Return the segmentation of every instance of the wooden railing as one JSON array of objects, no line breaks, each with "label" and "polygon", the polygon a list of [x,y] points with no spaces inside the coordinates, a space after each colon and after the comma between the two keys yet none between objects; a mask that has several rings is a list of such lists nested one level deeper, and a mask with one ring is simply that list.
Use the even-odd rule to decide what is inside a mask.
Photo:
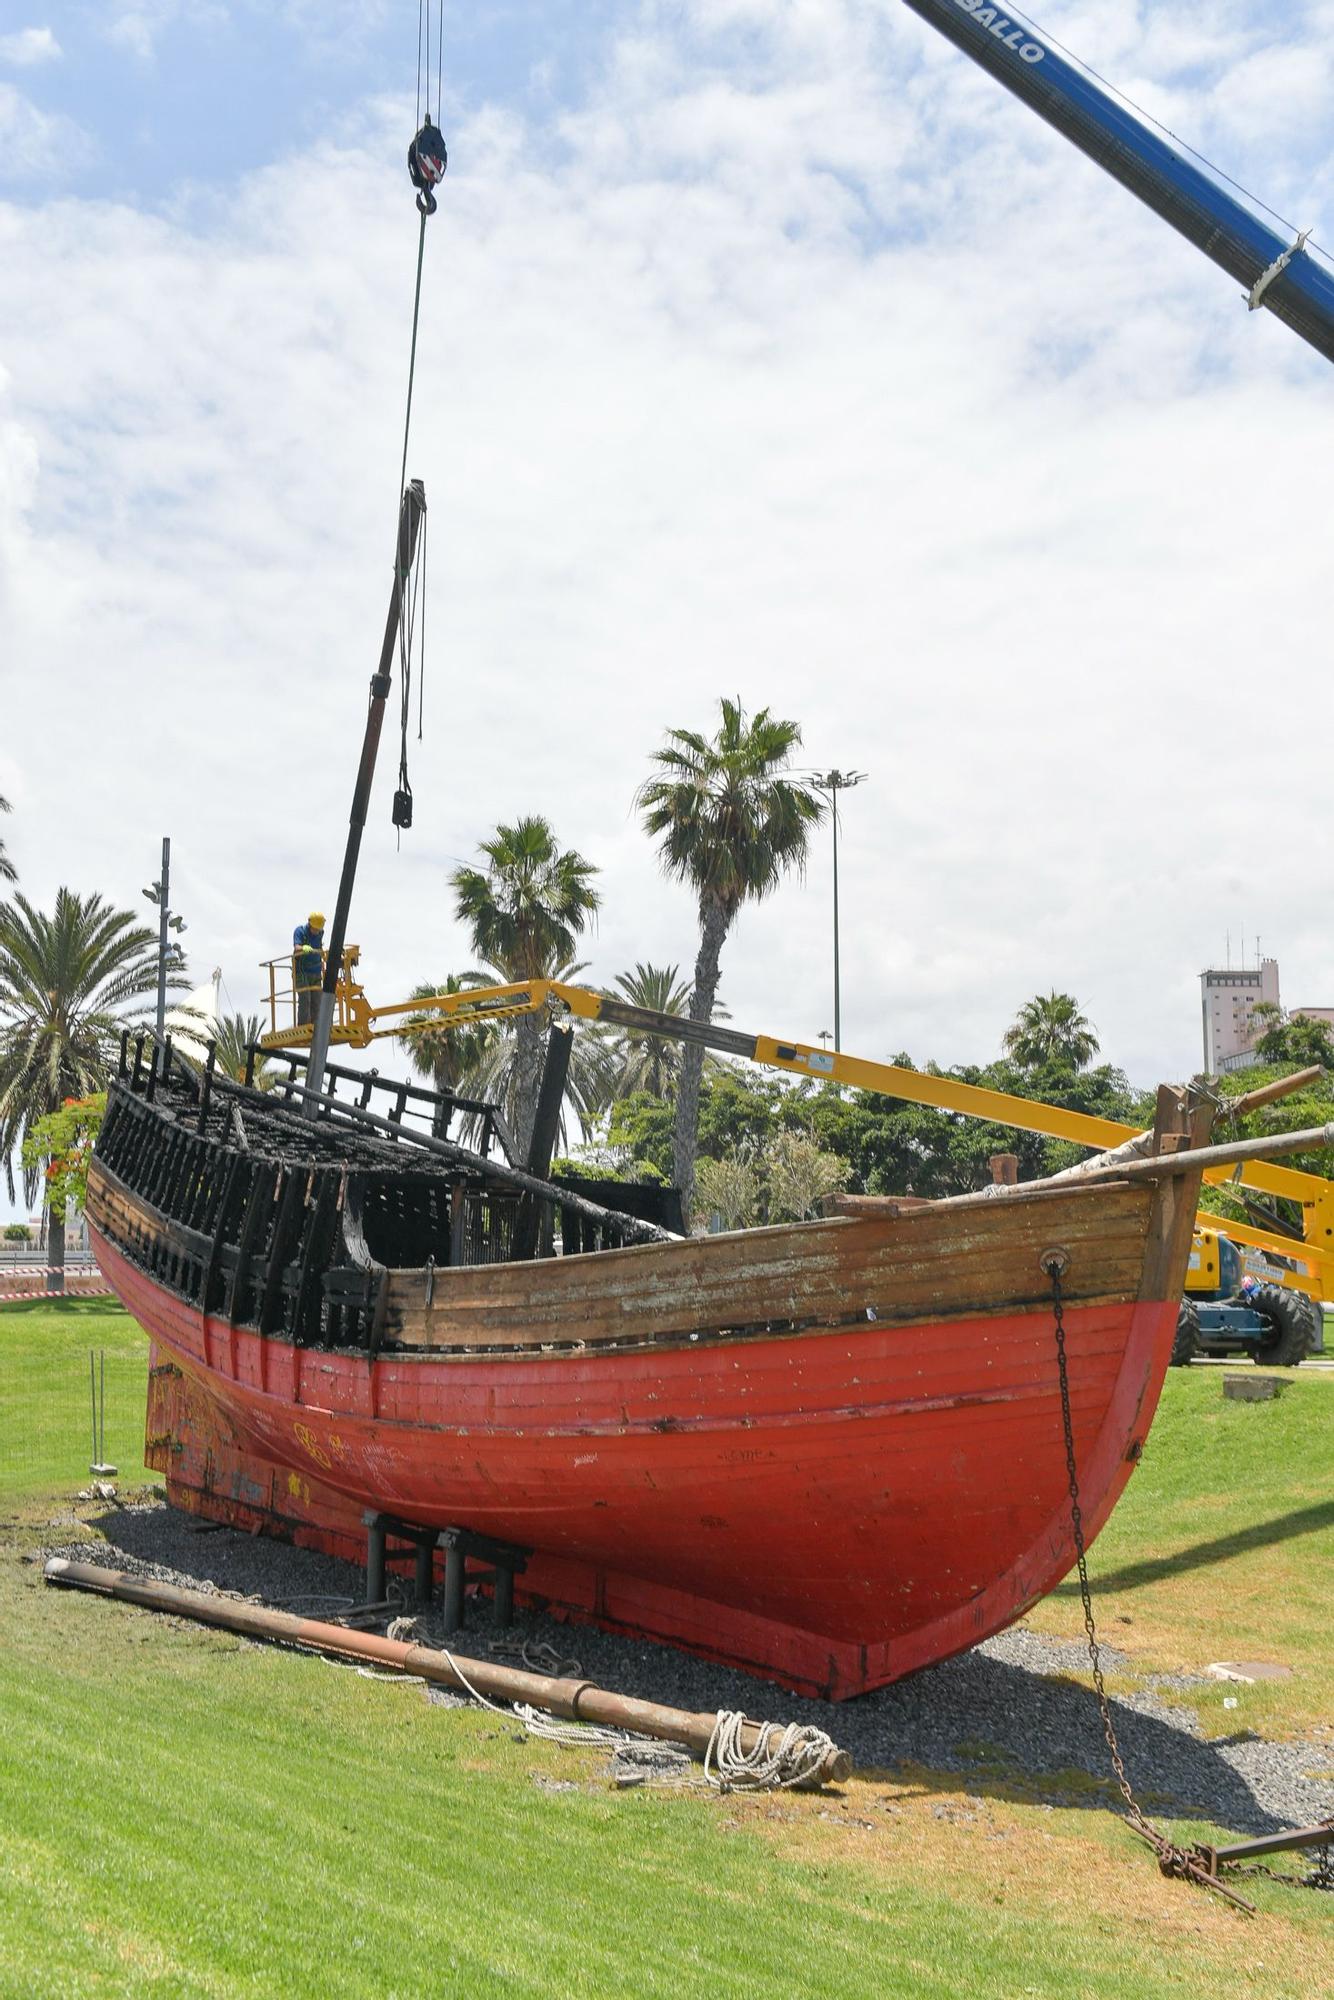
[{"label": "wooden railing", "polygon": [[[668,1238],[666,1232],[407,1124],[404,1120],[319,1092],[317,1119],[304,1117],[299,1101],[311,1093],[294,1076],[268,1093],[247,1089],[218,1073],[212,1059],[201,1069],[146,1035],[122,1042],[120,1072],[112,1087],[95,1155],[113,1177],[97,1223],[156,1281],[205,1313],[304,1345],[357,1346],[375,1351],[385,1338],[384,1301],[388,1270],[511,1262],[516,1253],[545,1257],[589,1253]],[[444,1103],[444,1095],[376,1079],[386,1089]],[[493,1108],[447,1100],[467,1112]]]}]

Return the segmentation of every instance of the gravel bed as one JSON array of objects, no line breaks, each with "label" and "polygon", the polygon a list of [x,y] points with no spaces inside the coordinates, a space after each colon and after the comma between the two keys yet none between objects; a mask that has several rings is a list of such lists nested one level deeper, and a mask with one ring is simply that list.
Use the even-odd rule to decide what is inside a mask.
[{"label": "gravel bed", "polygon": [[[827,1730],[864,1771],[913,1766],[961,1774],[965,1790],[979,1794],[997,1780],[1023,1783],[1048,1803],[1098,1804],[1100,1796],[1067,1774],[1103,1781],[1109,1777],[1107,1753],[1083,1644],[1057,1641],[1019,1627],[904,1682],[840,1705],[807,1700],[760,1680],[664,1646],[520,1613],[507,1633],[494,1632],[489,1606],[469,1608],[469,1629],[452,1643],[459,1654],[495,1655],[515,1665],[515,1647],[549,1647],[565,1668],[615,1689],[689,1710],[743,1709],[755,1718],[812,1723]],[[1265,1742],[1244,1729],[1233,1740],[1205,1743],[1192,1712],[1168,1705],[1154,1689],[1208,1685],[1194,1676],[1159,1676],[1112,1703],[1123,1756],[1146,1807],[1171,1816],[1204,1818],[1242,1834],[1265,1834],[1334,1816],[1334,1782],[1311,1775],[1334,1764],[1334,1744]],[[109,1508],[95,1522],[107,1545],[64,1541],[41,1552],[103,1563],[170,1583],[238,1593],[305,1616],[327,1617],[364,1598],[364,1571],[327,1556],[228,1528],[204,1529],[184,1512],[158,1502]],[[1102,1654],[1108,1671],[1133,1670],[1133,1661],[1108,1645]],[[434,1618],[418,1619],[417,1636],[439,1642],[438,1603]]]}]

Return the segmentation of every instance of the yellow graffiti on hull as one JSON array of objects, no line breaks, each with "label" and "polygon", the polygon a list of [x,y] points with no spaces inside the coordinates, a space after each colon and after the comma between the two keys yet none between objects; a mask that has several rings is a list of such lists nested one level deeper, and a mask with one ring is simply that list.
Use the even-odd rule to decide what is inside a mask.
[{"label": "yellow graffiti on hull", "polygon": [[325,1470],[332,1469],[332,1460],[309,1427],[303,1423],[297,1423],[294,1427],[293,1434],[296,1442],[312,1461]]}]

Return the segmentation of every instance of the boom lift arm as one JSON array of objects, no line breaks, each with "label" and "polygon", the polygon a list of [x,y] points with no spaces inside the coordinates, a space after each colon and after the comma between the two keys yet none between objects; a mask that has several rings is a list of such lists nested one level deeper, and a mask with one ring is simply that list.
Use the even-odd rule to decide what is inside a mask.
[{"label": "boom lift arm", "polygon": [[[353,978],[340,978],[334,1041],[364,1048],[376,1039],[403,1033],[403,1016],[433,1016],[443,1026],[503,1020],[522,1014],[561,1011],[586,1021],[685,1042],[797,1076],[851,1087],[1108,1152],[1140,1136],[1132,1126],[912,1069],[641,1008],[581,986],[549,979],[470,989],[374,1008]],[[1269,1161],[1249,1161],[1235,1168],[1214,1168],[1205,1178],[1220,1183],[1238,1179],[1251,1188],[1301,1204],[1305,1224],[1301,1242],[1227,1220],[1223,1231],[1234,1240],[1306,1261],[1321,1292],[1334,1293],[1334,1183]],[[310,1045],[310,1027],[277,1028],[260,1038],[267,1050]],[[1281,1094],[1273,1087],[1256,1093],[1252,1102]]]},{"label": "boom lift arm", "polygon": [[1307,249],[1308,230],[1292,241],[1164,132],[1154,128],[1021,16],[984,0],[905,0],[910,7],[1241,284],[1252,309],[1268,308],[1328,360],[1334,360],[1334,271]]}]

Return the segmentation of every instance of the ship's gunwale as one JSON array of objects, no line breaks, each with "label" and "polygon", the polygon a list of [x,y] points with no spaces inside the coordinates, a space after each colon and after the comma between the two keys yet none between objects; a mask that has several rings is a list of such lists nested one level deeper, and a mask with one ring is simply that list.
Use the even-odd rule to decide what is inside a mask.
[{"label": "ship's gunwale", "polygon": [[[380,1341],[374,1359],[466,1361],[482,1356],[502,1360],[558,1360],[596,1352],[620,1353],[751,1345],[762,1341],[850,1334],[866,1323],[866,1311],[861,1308],[839,1317],[774,1318],[710,1328],[668,1328],[596,1339],[574,1338],[533,1343]],[[660,1260],[671,1265],[685,1245],[638,1244],[555,1259],[459,1267],[384,1267],[398,1307],[419,1305],[429,1319],[438,1299],[443,1308],[452,1281],[476,1285],[524,1274],[532,1301],[540,1301],[567,1266],[596,1267],[600,1290],[614,1296],[626,1269]],[[839,1237],[916,1235],[948,1209],[948,1204],[933,1204],[877,1219],[833,1217],[697,1238],[691,1247],[726,1266],[732,1253],[752,1259],[770,1245],[792,1245],[797,1251],[814,1240],[837,1245]],[[139,1261],[107,1224],[105,1196],[107,1188],[150,1229],[199,1253],[207,1248],[207,1238],[163,1214],[102,1161],[94,1159],[89,1172],[89,1216],[134,1265]],[[1047,1296],[1049,1284],[1034,1258],[1030,1294],[978,1299],[952,1310],[926,1304],[908,1313],[877,1306],[876,1321],[896,1329],[1006,1316]],[[1017,1191],[1003,1202],[1007,1216],[1058,1202],[1075,1213],[1087,1208],[1091,1196],[1127,1199],[1143,1213],[1146,1235],[1156,1195],[1146,1184],[1110,1183]],[[1132,1295],[1125,1286],[1088,1292],[1077,1287],[1072,1295],[1082,1306],[1126,1304]],[[362,1351],[348,1343],[299,1342],[305,1354],[336,1354]],[[185,1292],[155,1277],[154,1282],[191,1310],[199,1309]],[[999,1206],[973,1213],[1000,1219]],[[237,1321],[258,1333],[252,1322]]]}]

